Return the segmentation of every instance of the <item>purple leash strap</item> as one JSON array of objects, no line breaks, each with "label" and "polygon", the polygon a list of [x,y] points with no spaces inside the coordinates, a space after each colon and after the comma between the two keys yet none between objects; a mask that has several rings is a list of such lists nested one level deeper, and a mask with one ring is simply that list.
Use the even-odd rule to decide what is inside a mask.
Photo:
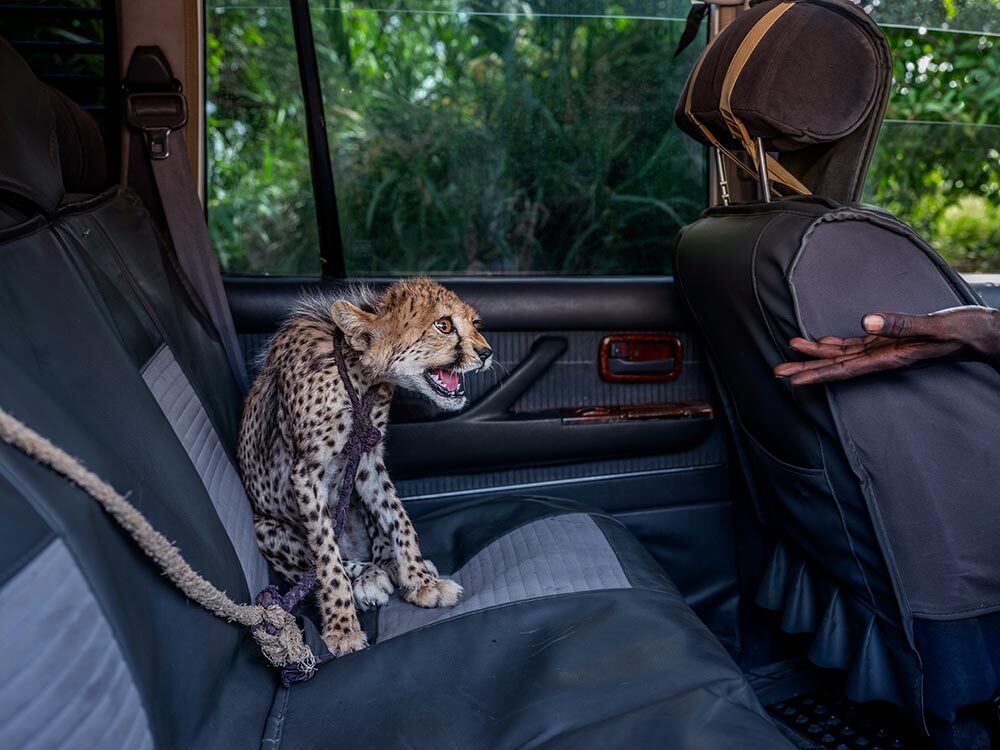
[{"label": "purple leash strap", "polygon": [[344,448],[348,455],[339,492],[334,529],[334,539],[339,538],[343,530],[360,461],[363,456],[377,446],[383,438],[382,434],[371,422],[371,412],[378,389],[373,386],[360,398],[349,376],[347,365],[342,351],[341,336],[339,331],[334,337],[333,352],[339,374],[352,406],[352,426]]},{"label": "purple leash strap", "polygon": [[[333,352],[338,371],[352,406],[352,426],[344,449],[348,455],[339,492],[334,527],[334,539],[339,538],[343,530],[357,473],[361,458],[382,441],[382,434],[371,422],[371,412],[378,388],[370,388],[363,397],[359,396],[349,376],[347,365],[342,351],[341,336],[338,331],[333,340]],[[278,587],[272,584],[263,589],[256,598],[255,603],[265,607],[276,605],[290,613],[312,589],[316,583],[317,573],[314,565],[282,596],[279,592]],[[333,658],[331,653],[315,656],[315,667],[308,669],[302,665],[290,665],[283,667],[281,674],[282,685],[287,688],[293,683],[311,679],[319,665]],[[273,626],[262,624],[271,635],[276,635]]]}]

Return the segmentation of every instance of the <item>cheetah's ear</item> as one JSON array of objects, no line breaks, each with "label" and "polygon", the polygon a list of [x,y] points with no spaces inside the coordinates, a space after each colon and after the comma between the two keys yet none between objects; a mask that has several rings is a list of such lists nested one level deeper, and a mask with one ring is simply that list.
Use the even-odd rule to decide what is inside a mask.
[{"label": "cheetah's ear", "polygon": [[366,351],[371,345],[375,337],[375,325],[377,317],[343,300],[339,300],[331,306],[331,316],[335,324],[343,333],[349,345],[357,351]]}]

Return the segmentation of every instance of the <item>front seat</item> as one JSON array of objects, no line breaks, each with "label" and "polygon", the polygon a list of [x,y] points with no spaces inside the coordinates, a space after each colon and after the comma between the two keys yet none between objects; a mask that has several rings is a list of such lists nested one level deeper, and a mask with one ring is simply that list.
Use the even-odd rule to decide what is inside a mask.
[{"label": "front seat", "polygon": [[[817,665],[846,670],[846,692],[852,699],[893,701],[930,727],[939,746],[986,747],[988,726],[969,716],[1000,689],[1000,506],[995,502],[1000,446],[992,437],[1000,420],[1000,375],[984,363],[951,362],[819,387],[794,388],[774,378],[772,368],[799,356],[786,344],[791,337],[857,336],[863,314],[874,309],[922,313],[959,305],[983,304],[974,291],[911,229],[886,212],[857,204],[886,105],[891,73],[889,50],[881,31],[861,10],[842,0],[770,0],[743,12],[703,53],[677,106],[676,121],[687,134],[736,158],[738,149],[748,153],[747,171],[758,177],[758,153],[769,154],[764,166],[775,183],[771,201],[714,207],[681,233],[676,251],[675,275],[703,334],[730,402],[736,440],[743,452],[759,517],[773,545],[757,594],[757,604],[780,612],[784,631],[813,634],[808,655]],[[730,182],[740,168],[729,160]]]}]

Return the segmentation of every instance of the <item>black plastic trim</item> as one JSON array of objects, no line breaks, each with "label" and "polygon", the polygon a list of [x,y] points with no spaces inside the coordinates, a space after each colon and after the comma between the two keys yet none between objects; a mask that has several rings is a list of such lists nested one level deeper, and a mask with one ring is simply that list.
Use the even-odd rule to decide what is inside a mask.
[{"label": "black plastic trim", "polygon": [[567,339],[560,337],[545,336],[537,339],[526,356],[504,382],[498,384],[465,411],[448,421],[471,421],[503,418],[509,411],[517,400],[564,354],[568,347]]},{"label": "black plastic trim", "polygon": [[[709,437],[714,423],[710,417],[603,423],[582,427],[566,426],[559,414],[512,414],[506,417],[481,420],[447,420],[393,424],[388,427],[387,456],[391,476],[403,479],[571,463],[594,460],[678,452],[694,447]],[[427,451],[429,444],[440,444],[441,450]]]},{"label": "black plastic trim", "polygon": [[116,176],[121,174],[121,133],[122,129],[121,72],[117,3],[113,0],[102,0],[100,9],[103,28],[104,60],[104,81],[105,87],[104,108],[110,115],[105,122],[106,130],[103,134],[107,161],[107,175]]},{"label": "black plastic trim", "polygon": [[290,0],[291,20],[296,46],[306,122],[310,164],[319,242],[321,274],[324,279],[342,279],[346,277],[341,229],[339,219],[321,85],[308,0]]},{"label": "black plastic trim", "polygon": [[[587,277],[483,278],[455,277],[438,279],[478,309],[487,331],[673,331],[691,329],[690,315],[671,277]],[[303,292],[320,292],[335,295],[351,283],[365,283],[378,289],[394,281],[386,278],[356,279],[351,282],[320,281],[314,278],[282,278],[227,276],[225,283],[237,330],[241,333],[269,333],[275,331],[291,305]]]}]

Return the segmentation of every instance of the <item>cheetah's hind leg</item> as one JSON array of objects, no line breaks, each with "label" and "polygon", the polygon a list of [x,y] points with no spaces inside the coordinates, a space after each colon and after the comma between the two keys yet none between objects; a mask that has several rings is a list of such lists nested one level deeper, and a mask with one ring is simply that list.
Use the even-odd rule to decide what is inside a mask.
[{"label": "cheetah's hind leg", "polygon": [[259,548],[265,558],[280,575],[288,582],[294,584],[312,566],[312,555],[305,544],[290,527],[278,520],[255,515],[254,522],[255,532]]}]

